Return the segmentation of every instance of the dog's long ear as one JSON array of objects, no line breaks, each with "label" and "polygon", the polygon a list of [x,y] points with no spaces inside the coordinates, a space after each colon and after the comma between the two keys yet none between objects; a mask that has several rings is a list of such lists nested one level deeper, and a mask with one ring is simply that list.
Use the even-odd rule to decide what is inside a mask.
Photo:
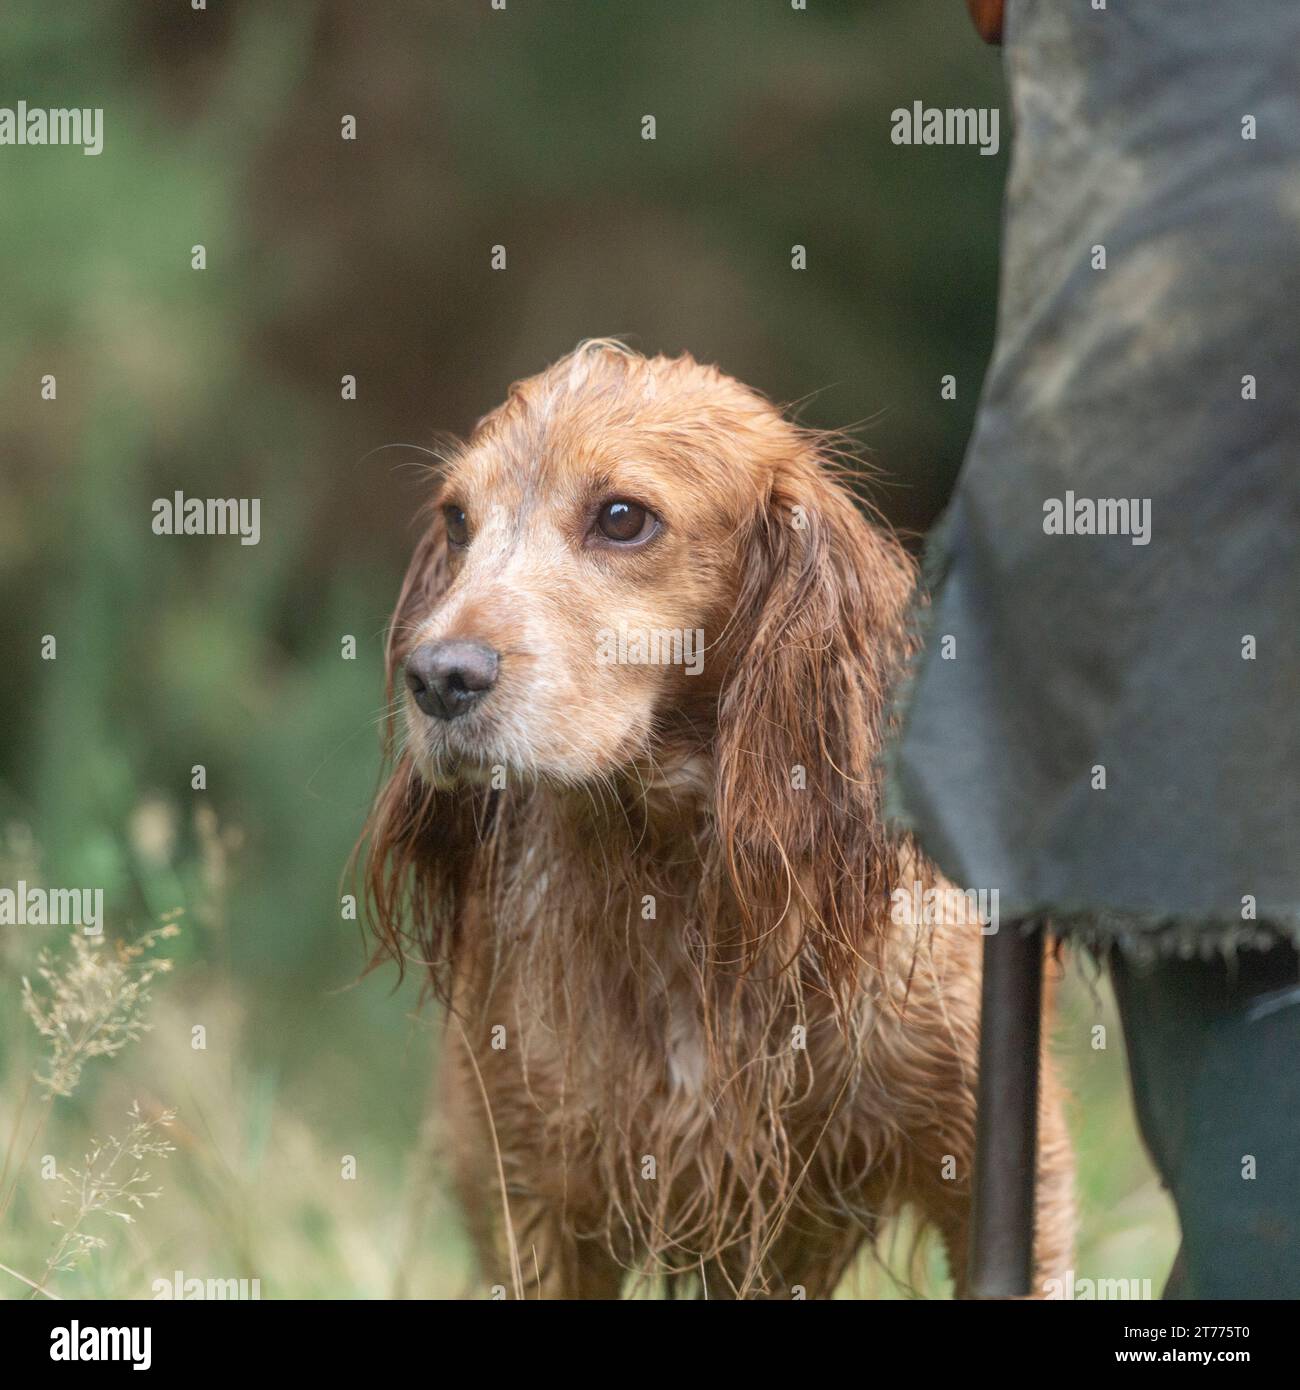
[{"label": "dog's long ear", "polygon": [[741,911],[741,949],[747,963],[785,964],[800,946],[811,948],[829,994],[845,1000],[885,921],[893,865],[881,812],[878,755],[884,734],[889,687],[907,652],[906,608],[912,591],[912,566],[896,539],[868,520],[812,447],[778,471],[770,496],[754,523],[732,634],[728,673],[720,698],[717,755],[717,815],[724,856]]},{"label": "dog's long ear", "polygon": [[403,719],[394,698],[402,664],[418,628],[438,602],[449,581],[446,529],[436,508],[431,508],[400,590],[386,638],[386,693],[390,713],[385,728],[385,774],[357,848],[364,856],[364,891],[368,920],[377,942],[379,957],[392,956],[402,972],[409,961],[427,966],[435,992],[446,996],[457,927],[458,887],[472,860],[474,809],[469,791],[440,789],[426,782],[403,743]]}]

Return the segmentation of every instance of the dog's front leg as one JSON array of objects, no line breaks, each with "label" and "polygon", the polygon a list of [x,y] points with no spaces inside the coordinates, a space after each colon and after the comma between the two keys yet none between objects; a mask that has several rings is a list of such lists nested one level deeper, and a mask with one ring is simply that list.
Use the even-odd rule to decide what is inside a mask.
[{"label": "dog's front leg", "polygon": [[[562,1161],[546,1147],[542,1114],[508,1052],[494,1053],[488,1045],[471,1056],[466,1036],[453,1020],[447,1032],[442,1061],[442,1110],[452,1182],[474,1250],[478,1272],[475,1289],[488,1297],[542,1299],[618,1299],[625,1271],[601,1241],[576,1235],[587,1224],[565,1198]],[[576,1181],[568,1185],[589,1200],[592,1194]]]}]

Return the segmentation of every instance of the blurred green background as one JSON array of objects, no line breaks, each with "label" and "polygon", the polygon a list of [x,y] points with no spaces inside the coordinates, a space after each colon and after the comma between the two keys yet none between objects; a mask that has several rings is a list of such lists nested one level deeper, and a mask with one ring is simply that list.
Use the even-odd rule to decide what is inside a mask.
[{"label": "blurred green background", "polygon": [[[968,435],[993,331],[999,208],[1010,123],[997,53],[979,44],[958,0],[812,0],[802,13],[783,0],[517,0],[361,5],[344,1],[62,4],[8,0],[0,42],[0,105],[103,107],[105,150],[0,147],[0,578],[0,880],[104,887],[110,935],[132,935],[182,907],[172,973],[155,980],[146,1038],[89,1066],[75,1095],[44,1106],[26,1088],[41,1042],[18,1006],[19,980],[60,933],[42,927],[0,928],[0,1154],[15,1136],[13,1204],[0,1221],[0,1263],[38,1280],[54,1245],[55,1185],[40,1180],[40,1155],[66,1165],[121,1121],[129,1102],[178,1108],[173,1154],[152,1164],[161,1192],[129,1227],[96,1218],[109,1243],[49,1281],[61,1293],[147,1297],[157,1276],[259,1278],[263,1297],[479,1294],[440,1171],[428,1091],[439,1020],[385,972],[358,982],[366,954],[356,924],[340,919],[340,877],[377,780],[382,630],[403,571],[423,486],[418,448],[439,431],[464,432],[520,378],[591,336],[621,333],[644,352],[691,350],[827,427],[855,424],[880,476],[874,501],[915,538],[942,507]],[[1174,1243],[1169,1213],[1134,1137],[1110,996],[1078,960],[1067,965],[1059,1046],[1073,1091],[1085,1222],[1079,1276],[1161,1280]],[[914,102],[1003,108],[1003,153],[891,145],[889,112]],[[153,535],[151,503],[174,494],[261,498],[262,541]],[[906,1293],[868,1260],[845,1293]],[[909,1288],[942,1292],[941,1261],[932,1256]],[[24,1296],[23,1284],[0,1272],[0,1296]],[[191,791],[191,766],[202,763],[208,789]],[[956,401],[939,398],[946,373],[958,379]],[[642,115],[656,115],[657,139],[641,139]],[[341,140],[342,116],[356,116],[357,140]],[[357,377],[357,400],[341,399],[343,375]]]}]

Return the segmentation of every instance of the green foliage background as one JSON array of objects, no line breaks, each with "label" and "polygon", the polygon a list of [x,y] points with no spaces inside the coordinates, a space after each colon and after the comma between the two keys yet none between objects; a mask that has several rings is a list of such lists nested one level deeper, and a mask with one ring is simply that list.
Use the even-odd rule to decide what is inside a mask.
[{"label": "green foliage background", "polygon": [[[260,1277],[263,1297],[473,1293],[462,1238],[437,1179],[437,1129],[424,1118],[437,1021],[383,975],[356,983],[366,956],[356,927],[339,919],[340,876],[377,778],[382,629],[411,544],[410,520],[423,495],[418,450],[438,430],[465,431],[507,388],[589,335],[624,334],[643,351],[693,351],[826,426],[858,423],[881,476],[874,498],[899,527],[919,535],[943,503],[970,428],[994,321],[998,213],[1010,125],[998,56],[975,39],[958,2],[811,0],[805,13],[780,0],[518,0],[358,5],[341,0],[69,5],[9,0],[0,41],[0,105],[103,107],[105,149],[0,148],[0,819],[7,827],[1,878],[105,887],[111,933],[131,933],[184,906],[175,970],[155,987],[154,1032],[119,1059],[93,1064],[78,1095],[55,1105],[37,1151],[70,1160],[132,1100],[179,1107],[178,1152],[159,1167],[162,1196],[104,1250],[58,1282],[62,1292],[146,1296],[156,1276]],[[1131,1133],[1118,1040],[1095,1052],[1089,1029],[1111,1013],[1071,971],[1061,1045],[1075,1084],[1087,1226],[1080,1275],[1158,1279],[1170,1253],[1170,1221]],[[1003,107],[1003,153],[891,145],[889,112],[913,102]],[[36,1040],[17,1008],[18,982],[49,929],[4,929],[0,1152],[9,1141]],[[174,493],[262,498],[262,544],[152,535],[151,501]],[[0,1261],[29,1272],[46,1260],[52,1210],[32,1162],[0,1234]],[[868,1266],[849,1292],[891,1292],[895,1285]],[[939,400],[942,374],[958,377],[957,401]],[[340,399],[342,374],[357,375],[359,399]],[[208,791],[190,791],[193,764],[207,767]],[[793,244],[808,247],[808,270],[790,270]],[[489,269],[493,245],[507,247],[508,271]],[[640,139],[642,114],[656,114],[657,140]],[[342,115],[357,117],[357,141],[340,140]],[[357,1180],[340,1179],[342,1155],[357,1156]],[[44,374],[57,377],[57,401],[39,398]],[[357,637],[358,660],[340,659],[343,635]],[[57,637],[57,661],[40,659],[43,635]],[[208,1028],[207,1051],[190,1049],[193,1026]],[[190,269],[193,245],[206,246],[207,270]],[[943,1287],[933,1258],[918,1285]]]}]

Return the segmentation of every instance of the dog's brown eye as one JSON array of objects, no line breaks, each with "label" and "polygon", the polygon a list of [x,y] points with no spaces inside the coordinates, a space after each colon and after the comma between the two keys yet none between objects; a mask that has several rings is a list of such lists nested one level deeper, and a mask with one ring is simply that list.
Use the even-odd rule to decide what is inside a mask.
[{"label": "dog's brown eye", "polygon": [[443,508],[443,512],[447,535],[451,544],[458,546],[468,545],[469,537],[466,515],[462,509],[454,505],[448,505]]},{"label": "dog's brown eye", "polygon": [[597,516],[596,528],[608,540],[625,544],[647,539],[657,527],[657,520],[653,514],[636,502],[620,499],[604,503]]}]

